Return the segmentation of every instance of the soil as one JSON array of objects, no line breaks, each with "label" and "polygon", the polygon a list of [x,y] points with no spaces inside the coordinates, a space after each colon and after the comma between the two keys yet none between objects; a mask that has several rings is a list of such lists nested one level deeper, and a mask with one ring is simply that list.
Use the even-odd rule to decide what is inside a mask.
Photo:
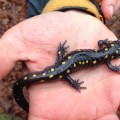
[{"label": "soil", "polygon": [[[12,71],[7,77],[0,81],[0,91],[3,91],[1,92],[0,93],[0,113],[4,113],[15,114],[19,116],[23,119],[27,119],[27,114],[18,106],[14,100],[13,96],[12,95],[12,88],[13,84],[19,76],[23,75],[22,74],[21,69],[22,71],[22,66],[20,62],[19,62]],[[22,21],[26,18],[27,8],[25,1],[26,0],[0,0],[0,38],[4,33],[4,32],[21,21]],[[120,18],[120,10],[118,10],[114,16],[113,16],[111,20],[107,21],[107,25],[111,31],[113,31],[120,40],[120,37]],[[119,110],[118,112],[118,116],[120,116]]]}]

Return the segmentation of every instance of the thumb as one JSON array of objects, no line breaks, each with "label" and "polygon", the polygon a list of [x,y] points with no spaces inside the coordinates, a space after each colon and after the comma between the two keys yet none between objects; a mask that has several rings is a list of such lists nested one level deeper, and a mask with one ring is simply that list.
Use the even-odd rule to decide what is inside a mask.
[{"label": "thumb", "polygon": [[114,13],[115,11],[115,9],[117,5],[118,0],[103,0],[101,4],[101,8],[106,19],[110,19]]},{"label": "thumb", "polygon": [[14,58],[17,58],[18,54],[17,49],[14,48],[17,47],[18,47],[19,43],[17,46],[15,41],[17,40],[14,40],[14,37],[11,37],[9,33],[10,32],[7,32],[1,37],[0,42],[0,80],[4,78],[14,67],[16,64],[17,60]]}]

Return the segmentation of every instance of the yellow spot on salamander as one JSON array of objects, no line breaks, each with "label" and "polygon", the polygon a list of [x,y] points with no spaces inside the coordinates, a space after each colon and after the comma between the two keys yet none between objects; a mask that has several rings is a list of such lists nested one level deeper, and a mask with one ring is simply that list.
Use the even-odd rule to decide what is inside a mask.
[{"label": "yellow spot on salamander", "polygon": [[104,58],[108,58],[108,55],[105,55]]},{"label": "yellow spot on salamander", "polygon": [[71,59],[71,56],[68,56],[68,59]]},{"label": "yellow spot on salamander", "polygon": [[115,44],[111,44],[112,48],[114,45]]},{"label": "yellow spot on salamander", "polygon": [[52,73],[54,70],[54,68],[51,68]]},{"label": "yellow spot on salamander", "polygon": [[95,60],[94,59],[93,64],[96,64],[98,62]]},{"label": "yellow spot on salamander", "polygon": [[88,63],[88,60],[86,60],[86,63]]},{"label": "yellow spot on salamander", "polygon": [[59,77],[61,80],[62,76],[62,75],[60,75]]},{"label": "yellow spot on salamander", "polygon": [[53,78],[53,75],[50,75],[49,78]]},{"label": "yellow spot on salamander", "polygon": [[114,58],[114,56],[111,56],[111,58]]},{"label": "yellow spot on salamander", "polygon": [[73,66],[76,67],[76,66],[75,62]]},{"label": "yellow spot on salamander", "polygon": [[82,62],[83,66],[85,63],[86,62]]},{"label": "yellow spot on salamander", "polygon": [[105,51],[108,51],[108,48],[105,48]]},{"label": "yellow spot on salamander", "polygon": [[41,75],[45,76],[47,74],[45,72]]},{"label": "yellow spot on salamander", "polygon": [[59,54],[61,54],[60,50],[58,53]]},{"label": "yellow spot on salamander", "polygon": [[118,49],[116,52],[117,53],[119,53]]},{"label": "yellow spot on salamander", "polygon": [[61,63],[63,64],[63,65],[67,63],[65,61]]},{"label": "yellow spot on salamander", "polygon": [[27,80],[28,79],[27,75],[25,78],[24,76],[24,80]]},{"label": "yellow spot on salamander", "polygon": [[68,68],[67,73],[70,73],[70,70]]},{"label": "yellow spot on salamander", "polygon": [[81,61],[78,63],[81,64]]},{"label": "yellow spot on salamander", "polygon": [[34,74],[33,77],[36,77],[38,75]]}]

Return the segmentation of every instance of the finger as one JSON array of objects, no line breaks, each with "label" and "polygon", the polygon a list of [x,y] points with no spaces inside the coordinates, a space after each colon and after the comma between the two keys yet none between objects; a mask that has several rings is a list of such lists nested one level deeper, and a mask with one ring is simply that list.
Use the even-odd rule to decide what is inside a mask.
[{"label": "finger", "polygon": [[13,50],[10,49],[10,46],[12,46],[10,43],[6,42],[6,38],[5,37],[4,41],[2,37],[0,40],[0,67],[1,65],[0,70],[0,80],[4,78],[14,67],[16,63],[13,58],[12,56],[14,56]]},{"label": "finger", "polygon": [[116,6],[118,2],[118,0],[103,0],[101,6],[101,8],[106,19],[110,19],[114,13],[115,11]]}]

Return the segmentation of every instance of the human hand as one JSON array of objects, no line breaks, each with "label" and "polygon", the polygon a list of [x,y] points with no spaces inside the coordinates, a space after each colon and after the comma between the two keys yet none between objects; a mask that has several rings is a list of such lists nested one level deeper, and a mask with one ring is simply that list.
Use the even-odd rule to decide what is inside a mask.
[{"label": "human hand", "polygon": [[[108,39],[116,40],[117,39],[114,34],[105,27],[100,21],[93,17],[89,15],[72,11],[67,12],[56,12],[44,14],[40,16],[35,17],[25,21],[17,25],[4,34],[0,42],[0,50],[1,52],[0,57],[0,61],[4,61],[5,66],[1,62],[1,70],[0,68],[1,78],[2,78],[13,68],[16,62],[20,60],[25,61],[26,65],[26,69],[31,72],[41,70],[45,67],[54,64],[56,57],[57,48],[59,43],[67,40],[67,43],[70,47],[68,51],[69,52],[76,49],[96,49],[98,48],[97,44],[97,40],[109,38]],[[73,75],[71,75],[75,80],[77,79],[86,82],[82,85],[88,88],[85,90],[81,90],[81,93],[72,88],[69,84],[63,81],[58,81],[50,83],[46,83],[33,85],[29,88],[29,102],[30,106],[29,115],[29,120],[43,120],[47,119],[54,120],[52,119],[59,120],[94,120],[119,120],[115,114],[119,106],[120,96],[118,92],[120,88],[119,75],[110,70],[104,65],[98,65],[96,67],[80,71]]]},{"label": "human hand", "polygon": [[115,12],[120,8],[120,0],[98,0],[101,4],[101,8],[106,19],[110,19]]}]

